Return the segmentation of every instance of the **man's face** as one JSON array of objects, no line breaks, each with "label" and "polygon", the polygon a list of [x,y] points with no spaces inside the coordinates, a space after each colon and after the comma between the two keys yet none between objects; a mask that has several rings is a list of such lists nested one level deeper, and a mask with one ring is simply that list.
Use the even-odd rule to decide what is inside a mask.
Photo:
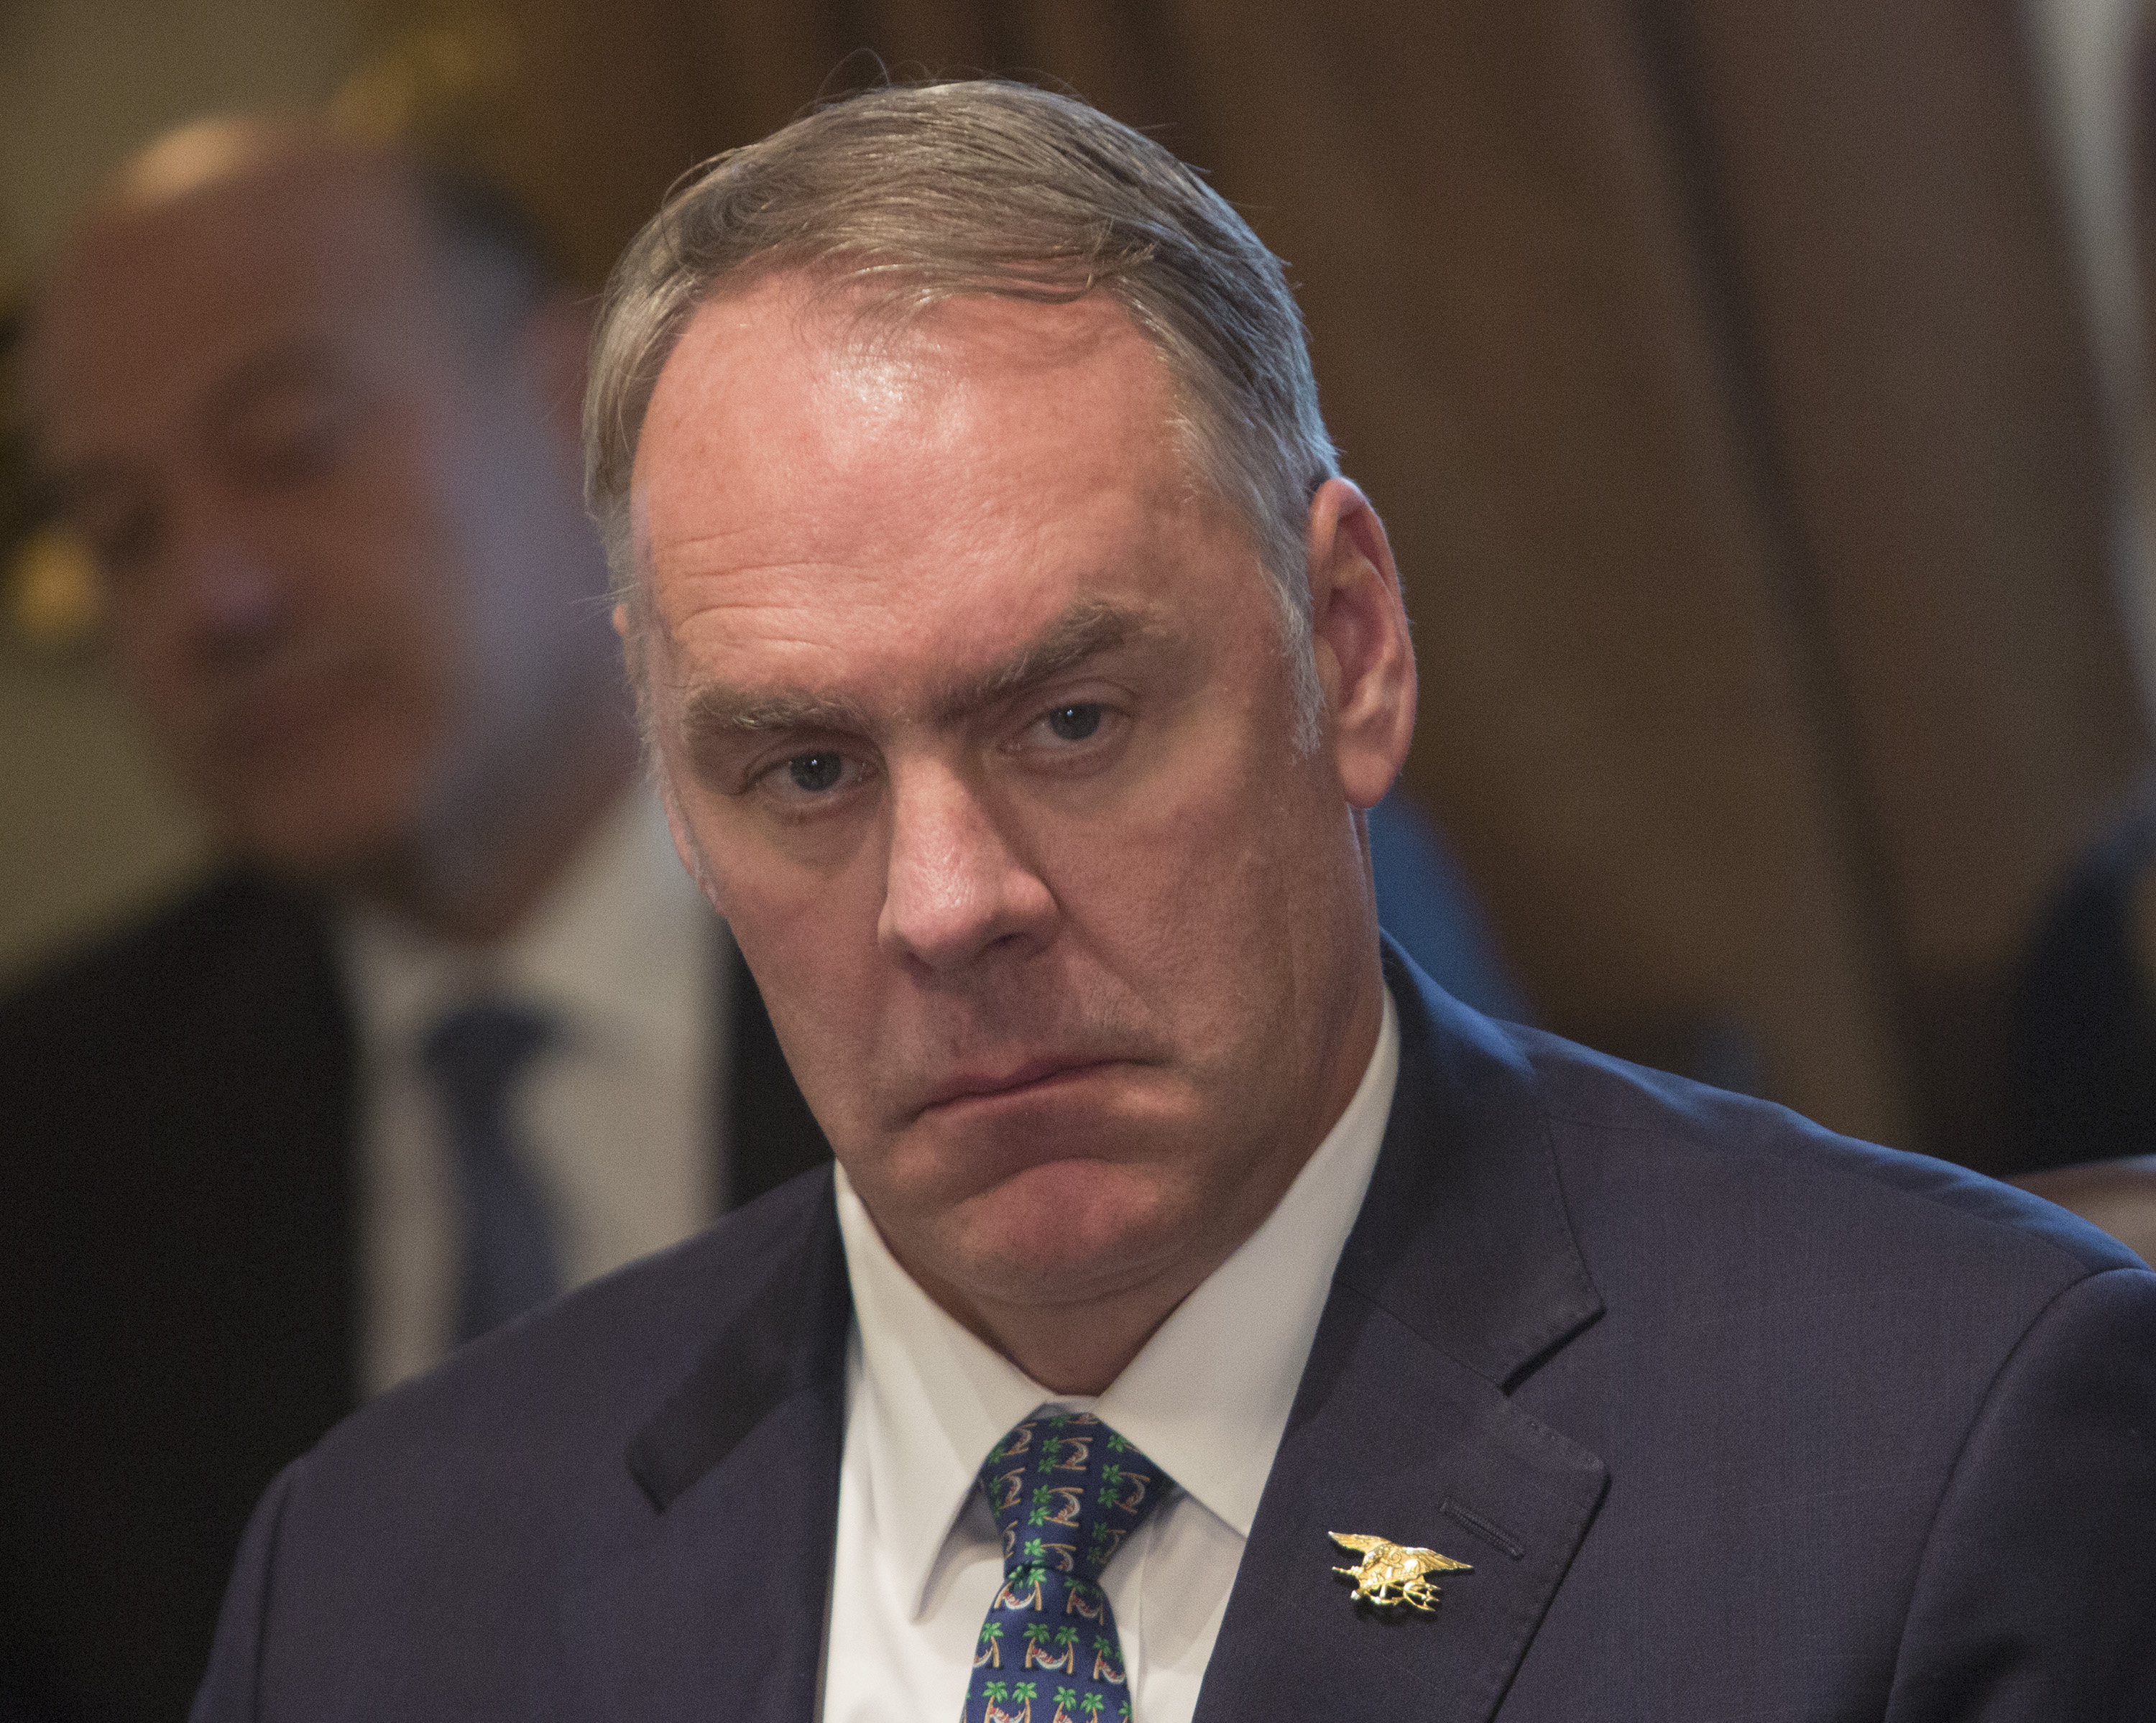
[{"label": "man's face", "polygon": [[1279,623],[1246,531],[1194,480],[1169,430],[1172,396],[1158,357],[1116,307],[1096,297],[1060,309],[972,299],[940,305],[901,336],[870,341],[783,276],[703,307],[663,370],[640,442],[634,485],[656,740],[680,836],[757,974],[795,1073],[882,1232],[915,1277],[959,1309],[1077,1303],[1209,1268],[1257,1224],[1353,1089],[1368,1043],[1350,1047],[1375,941],[1355,822],[1327,743],[1300,755]]},{"label": "man's face", "polygon": [[472,794],[533,719],[564,649],[559,623],[579,594],[543,590],[547,535],[578,530],[566,449],[553,444],[443,308],[422,227],[408,193],[346,163],[271,165],[95,224],[62,266],[38,322],[30,373],[45,456],[105,576],[116,668],[159,742],[218,827],[239,850],[302,875],[332,875],[408,842],[415,826]]}]

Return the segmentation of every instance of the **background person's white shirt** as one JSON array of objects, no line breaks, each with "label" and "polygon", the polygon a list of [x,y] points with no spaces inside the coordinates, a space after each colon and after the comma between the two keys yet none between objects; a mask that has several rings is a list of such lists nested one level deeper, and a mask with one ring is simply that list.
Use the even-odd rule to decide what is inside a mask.
[{"label": "background person's white shirt", "polygon": [[528,1151],[555,1223],[565,1289],[680,1240],[708,1223],[720,1207],[716,1033],[732,1003],[720,997],[731,972],[729,936],[679,865],[655,796],[641,782],[629,792],[513,936],[481,951],[442,944],[377,910],[353,910],[341,927],[342,958],[359,1037],[360,1391],[372,1394],[434,1366],[453,1343],[460,1277],[459,1216],[451,1151],[438,1094],[418,1064],[418,1045],[445,1012],[479,997],[500,996],[548,1013],[557,1031],[520,1079],[511,1104],[516,1144]]},{"label": "background person's white shirt", "polygon": [[841,1169],[837,1176],[839,1214],[855,1310],[848,1348],[844,1440],[821,1708],[822,1723],[947,1723],[961,1713],[981,1628],[1003,1577],[1002,1541],[974,1477],[990,1450],[1013,1425],[1044,1403],[1095,1413],[1173,1478],[1178,1487],[1123,1544],[1102,1576],[1127,1663],[1136,1723],[1188,1723],[1341,1252],[1360,1208],[1391,1109],[1399,1062],[1397,1015],[1389,993],[1377,1048],[1348,1106],[1262,1227],[1182,1303],[1105,1393],[1095,1398],[1050,1395],[938,1308],[896,1263]]}]

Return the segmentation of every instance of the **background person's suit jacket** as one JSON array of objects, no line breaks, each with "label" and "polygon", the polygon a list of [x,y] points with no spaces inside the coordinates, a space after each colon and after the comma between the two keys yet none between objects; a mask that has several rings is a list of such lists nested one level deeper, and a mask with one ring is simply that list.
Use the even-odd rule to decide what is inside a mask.
[{"label": "background person's suit jacket", "polygon": [[[110,946],[64,966],[0,1008],[0,1719],[175,1719],[184,1714],[207,1656],[218,1603],[248,1512],[271,1478],[357,1404],[355,1038],[321,913],[311,900],[235,873]],[[829,1155],[784,1064],[755,987],[736,957],[727,1047],[716,1047],[737,1201],[768,1190]]]},{"label": "background person's suit jacket", "polygon": [[[1391,961],[1404,1030],[1400,1085],[1372,1189],[1345,1252],[1241,1567],[1197,1711],[1200,1723],[1389,1716],[1550,1723],[1847,1718],[2097,1723],[2156,1716],[2156,1274],[2064,1213],[1956,1168],[1841,1141],[1779,1109],[1658,1076],[1470,1013]],[[836,1512],[849,1297],[828,1173],[819,1173],[465,1351],[439,1373],[378,1399],[280,1476],[249,1526],[197,1720],[504,1718],[809,1720],[816,1692]],[[1475,1566],[1448,1578],[1435,1614],[1395,1620],[1352,1602],[1331,1530],[1433,1546]]]}]

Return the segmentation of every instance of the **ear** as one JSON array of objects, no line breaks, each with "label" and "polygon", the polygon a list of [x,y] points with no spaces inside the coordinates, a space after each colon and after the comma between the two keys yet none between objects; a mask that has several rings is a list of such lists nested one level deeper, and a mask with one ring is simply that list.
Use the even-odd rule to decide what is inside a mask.
[{"label": "ear", "polygon": [[1347,800],[1360,809],[1382,800],[1404,764],[1413,735],[1417,696],[1416,670],[1399,578],[1383,526],[1368,500],[1353,483],[1337,477],[1321,486],[1312,500],[1307,539],[1313,648],[1337,767]]},{"label": "ear", "polygon": [[[677,857],[706,900],[723,919],[726,913],[706,858],[680,803],[662,745],[647,739],[649,767],[660,793],[668,828]],[[627,605],[617,605],[613,613],[613,625],[632,657],[633,673],[641,670],[633,661],[641,649],[641,638]],[[647,720],[642,708],[647,695],[639,689],[639,722]]]},{"label": "ear", "polygon": [[563,291],[549,295],[527,314],[516,339],[517,360],[552,429],[575,454],[581,467],[581,418],[591,333],[591,315],[587,304]]},{"label": "ear", "polygon": [[655,771],[665,818],[677,856],[705,899],[722,918],[726,914],[704,856],[681,810],[669,776],[662,761]]}]

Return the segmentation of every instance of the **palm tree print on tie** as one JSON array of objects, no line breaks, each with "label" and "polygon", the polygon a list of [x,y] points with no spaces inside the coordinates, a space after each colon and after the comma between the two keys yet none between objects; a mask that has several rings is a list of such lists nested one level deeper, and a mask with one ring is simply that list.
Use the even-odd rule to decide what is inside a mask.
[{"label": "palm tree print on tie", "polygon": [[[1131,1723],[1127,1665],[1101,1573],[1124,1541],[1173,1487],[1172,1480],[1126,1440],[1089,1413],[1055,1413],[1045,1408],[1013,1428],[983,1464],[978,1479],[1003,1534],[1004,1576],[981,1633],[963,1714],[964,1723],[1036,1723],[1035,1700],[1053,1714],[1039,1715],[1039,1723]],[[1008,1649],[1023,1679],[1008,1679],[1003,1658]]]}]

